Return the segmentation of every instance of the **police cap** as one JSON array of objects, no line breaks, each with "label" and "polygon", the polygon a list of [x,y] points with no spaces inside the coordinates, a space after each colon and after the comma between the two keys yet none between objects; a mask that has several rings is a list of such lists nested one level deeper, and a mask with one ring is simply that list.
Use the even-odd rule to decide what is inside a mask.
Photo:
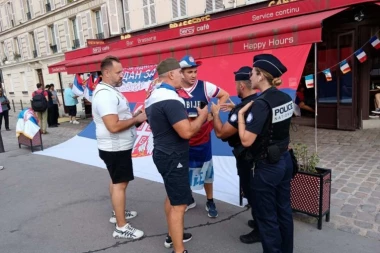
[{"label": "police cap", "polygon": [[274,56],[270,54],[262,54],[254,56],[253,61],[253,67],[256,67],[261,69],[267,72],[273,76],[274,78],[278,78],[279,77],[287,71],[287,68],[283,65],[279,59]]},{"label": "police cap", "polygon": [[234,72],[235,76],[235,81],[239,81],[250,80],[250,75],[252,71],[252,68],[248,66],[243,66],[245,67],[241,67],[238,71]]}]

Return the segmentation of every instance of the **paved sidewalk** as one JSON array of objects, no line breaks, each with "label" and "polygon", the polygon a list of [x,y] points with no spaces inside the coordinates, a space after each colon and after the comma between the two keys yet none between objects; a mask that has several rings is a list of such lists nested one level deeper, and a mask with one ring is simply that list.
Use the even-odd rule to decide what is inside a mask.
[{"label": "paved sidewalk", "polygon": [[[327,225],[340,230],[375,238],[380,240],[380,131],[377,129],[358,130],[353,132],[349,131],[338,131],[334,130],[318,129],[318,152],[321,159],[319,166],[322,167],[332,169],[333,180],[332,183],[331,218],[330,223],[323,222],[323,226]],[[295,126],[291,134],[291,139],[293,143],[304,143],[308,145],[310,151],[315,151],[314,131],[314,127],[305,127]],[[316,219],[307,219],[314,222]]]}]

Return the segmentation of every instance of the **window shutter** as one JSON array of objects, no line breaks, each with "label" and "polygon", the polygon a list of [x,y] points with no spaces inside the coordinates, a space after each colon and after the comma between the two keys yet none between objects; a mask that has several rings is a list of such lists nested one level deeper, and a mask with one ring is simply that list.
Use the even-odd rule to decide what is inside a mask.
[{"label": "window shutter", "polygon": [[206,12],[212,12],[213,10],[213,1],[215,0],[206,0]]},{"label": "window shutter", "polygon": [[[35,16],[33,4],[33,0],[30,0],[29,0],[30,13],[32,20]],[[35,1],[37,0],[34,0]]]},{"label": "window shutter", "polygon": [[50,42],[48,34],[48,27],[45,27],[44,30],[44,35],[46,50],[45,49],[46,55],[50,55],[51,53],[50,47],[50,43],[48,42]]},{"label": "window shutter", "polygon": [[66,39],[66,43],[67,51],[70,51],[71,49],[71,40],[69,26],[69,22],[66,18],[66,20],[64,20],[64,28]]},{"label": "window shutter", "polygon": [[21,11],[21,21],[24,22],[25,20],[25,14],[26,16],[24,6],[24,0],[19,0],[20,7]]},{"label": "window shutter", "polygon": [[60,3],[61,1],[61,6],[64,6],[66,4],[66,0],[61,0]]},{"label": "window shutter", "polygon": [[78,32],[79,42],[81,47],[83,47],[85,43],[84,41],[84,37],[82,23],[82,18],[80,14],[79,13],[76,17],[77,27],[78,31],[76,32]]},{"label": "window shutter", "polygon": [[26,33],[26,43],[28,50],[28,59],[32,59],[33,57],[33,45],[30,39],[31,37],[32,36],[28,33],[27,35]]},{"label": "window shutter", "polygon": [[94,37],[92,17],[92,15],[91,17],[92,11],[87,11],[86,14],[87,22],[88,38],[89,39],[93,39]]},{"label": "window shutter", "polygon": [[101,17],[103,28],[104,37],[107,38],[110,36],[108,20],[107,5],[102,5],[101,8]]},{"label": "window shutter", "polygon": [[181,16],[185,16],[187,15],[186,6],[186,0],[180,0],[180,14]]},{"label": "window shutter", "polygon": [[41,0],[33,0],[36,1],[39,3],[40,15],[44,14],[46,12],[46,8],[45,3],[47,1]]},{"label": "window shutter", "polygon": [[8,9],[6,4],[5,6],[2,7],[4,7],[3,11],[5,11],[5,22],[6,26],[5,30],[6,29],[10,27],[9,14]]},{"label": "window shutter", "polygon": [[22,38],[23,36],[21,35],[17,37],[17,41],[19,49],[19,54],[21,55],[21,59],[24,60],[25,60],[24,55],[23,49]]},{"label": "window shutter", "polygon": [[55,11],[56,6],[55,5],[55,0],[50,0],[50,4],[52,12],[54,9]]},{"label": "window shutter", "polygon": [[59,28],[58,24],[54,24],[55,36],[56,38],[55,39],[57,47],[57,52],[61,52],[62,48],[61,49],[61,44],[59,32]]},{"label": "window shutter", "polygon": [[143,8],[144,16],[144,23],[147,27],[150,23],[149,14],[148,6],[144,6]]},{"label": "window shutter", "polygon": [[120,27],[118,14],[117,5],[117,0],[107,0],[108,4],[108,9],[109,19],[113,22],[110,22],[110,29],[111,35],[121,34],[120,33]]},{"label": "window shutter", "polygon": [[15,17],[15,12],[13,4],[13,2],[9,2],[9,6],[10,10],[9,11],[10,15],[10,19],[13,20],[13,23],[15,27],[17,25]]},{"label": "window shutter", "polygon": [[128,0],[123,0],[124,15],[125,21],[125,29],[128,30],[126,31],[131,30],[130,19],[129,15],[129,11]]},{"label": "window shutter", "polygon": [[154,3],[153,5],[152,3],[150,6],[150,13],[151,21],[150,19],[151,23],[149,24],[155,24],[156,22],[155,7]]},{"label": "window shutter", "polygon": [[38,30],[34,30],[34,35],[36,47],[37,55],[40,57],[41,56],[40,45],[38,37]]},{"label": "window shutter", "polygon": [[178,10],[178,0],[172,0],[172,7],[173,17],[174,19],[179,17]]},{"label": "window shutter", "polygon": [[224,8],[223,0],[214,0],[215,2],[215,10],[225,9]]}]

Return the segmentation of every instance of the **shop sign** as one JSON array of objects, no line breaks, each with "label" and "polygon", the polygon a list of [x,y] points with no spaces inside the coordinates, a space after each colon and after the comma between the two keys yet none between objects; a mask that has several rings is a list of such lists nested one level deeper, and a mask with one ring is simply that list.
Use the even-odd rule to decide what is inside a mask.
[{"label": "shop sign", "polygon": [[195,18],[194,18],[187,20],[175,23],[173,23],[169,24],[169,28],[171,29],[185,26],[192,25],[208,21],[212,20],[210,15],[206,15],[206,16]]},{"label": "shop sign", "polygon": [[106,44],[104,40],[88,39],[87,40],[87,45],[90,46],[95,46],[104,45]]}]

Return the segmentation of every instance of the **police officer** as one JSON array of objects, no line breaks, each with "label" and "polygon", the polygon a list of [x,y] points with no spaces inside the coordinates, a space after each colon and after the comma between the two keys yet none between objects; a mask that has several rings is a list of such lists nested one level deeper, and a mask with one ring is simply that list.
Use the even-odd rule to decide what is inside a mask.
[{"label": "police officer", "polygon": [[[245,150],[241,143],[238,132],[238,113],[240,109],[250,102],[257,98],[256,90],[252,89],[252,85],[250,80],[250,73],[252,72],[252,68],[248,66],[245,66],[234,72],[235,76],[235,83],[238,97],[241,98],[241,103],[228,109],[227,108],[234,104],[225,104],[217,105],[213,103],[211,109],[213,116],[214,129],[216,136],[224,141],[227,141],[229,145],[233,148],[233,153],[236,158],[236,166],[237,168],[241,186],[244,196],[248,201],[251,208],[253,204],[250,197],[250,174],[253,162],[252,160],[245,160],[241,158]],[[251,243],[259,242],[260,240],[257,227],[254,220],[249,220],[248,225],[254,230],[248,234],[240,236],[240,240],[244,243],[250,244]],[[224,125],[219,116],[220,108],[227,110],[231,110],[228,117],[228,120]],[[248,112],[245,115],[247,116]]]},{"label": "police officer", "polygon": [[[254,102],[250,102],[238,112],[238,131],[243,146],[248,147],[250,158],[254,160],[251,182],[251,190],[254,212],[259,231],[264,253],[293,253],[293,224],[292,211],[290,203],[290,183],[293,171],[291,158],[288,151],[290,122],[293,112],[293,103],[291,97],[276,88],[282,83],[280,76],[288,70],[275,56],[268,54],[254,56],[253,69],[250,80],[254,89],[259,89],[262,93]],[[248,111],[248,116],[243,115]]]}]

